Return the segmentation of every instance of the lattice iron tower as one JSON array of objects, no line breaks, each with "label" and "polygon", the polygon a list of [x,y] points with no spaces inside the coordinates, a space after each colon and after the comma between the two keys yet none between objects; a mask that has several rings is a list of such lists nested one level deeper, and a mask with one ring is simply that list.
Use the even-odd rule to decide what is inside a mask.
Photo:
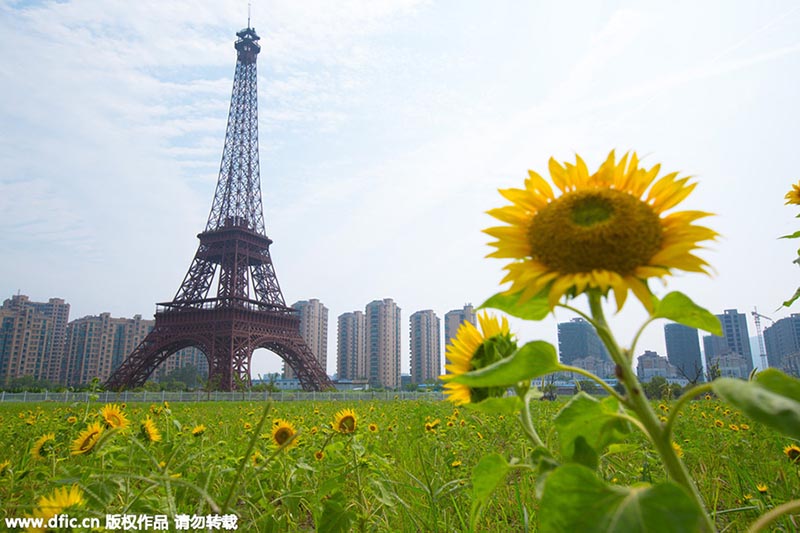
[{"label": "lattice iron tower", "polygon": [[142,385],[158,365],[180,349],[193,346],[203,351],[209,360],[209,383],[217,389],[230,390],[249,385],[252,353],[257,348],[266,348],[278,355],[293,369],[305,390],[321,390],[334,387],[301,336],[296,311],[286,306],[269,253],[270,240],[266,235],[261,196],[258,147],[256,58],[260,51],[259,36],[249,27],[236,33],[237,60],[230,108],[219,176],[209,218],[204,231],[198,235],[200,244],[190,267],[172,302],[157,304],[154,328],[105,383],[107,388],[118,389]]}]

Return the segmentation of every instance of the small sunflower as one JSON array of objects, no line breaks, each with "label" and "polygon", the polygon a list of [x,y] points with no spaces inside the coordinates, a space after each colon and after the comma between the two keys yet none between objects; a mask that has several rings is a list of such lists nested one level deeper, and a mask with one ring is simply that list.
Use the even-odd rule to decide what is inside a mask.
[{"label": "small sunflower", "polygon": [[791,462],[800,463],[800,447],[796,444],[792,444],[786,446],[783,450],[784,453]]},{"label": "small sunflower", "polygon": [[459,460],[455,460],[451,463],[451,467],[456,468],[461,466],[462,464],[463,463]]},{"label": "small sunflower", "polygon": [[203,435],[206,431],[206,427],[202,424],[201,424],[194,427],[191,432],[194,437],[198,437]]},{"label": "small sunflower", "polygon": [[683,458],[684,454],[682,447],[677,443],[673,441],[672,446],[676,454],[679,458]]},{"label": "small sunflower", "polygon": [[317,461],[322,461],[320,460],[324,459],[325,455],[324,451],[320,450],[319,450],[314,453],[314,456]]},{"label": "small sunflower", "polygon": [[376,423],[370,423],[368,426],[368,430],[373,433],[378,432],[379,429]]},{"label": "small sunflower", "polygon": [[8,472],[11,464],[11,461],[7,459],[1,462],[0,463],[0,476],[6,475],[7,470]]},{"label": "small sunflower", "polygon": [[31,449],[31,454],[34,459],[45,459],[49,451],[52,451],[53,444],[55,440],[55,436],[54,433],[47,433],[36,440]]},{"label": "small sunflower", "polygon": [[75,455],[86,454],[91,452],[104,430],[104,426],[99,422],[94,422],[81,432],[77,438],[73,442],[71,448],[71,455]]},{"label": "small sunflower", "polygon": [[351,409],[344,409],[335,414],[332,426],[334,430],[340,433],[351,433],[355,432],[357,425],[357,417],[355,412]]},{"label": "small sunflower", "polygon": [[425,423],[425,431],[428,432],[435,432],[436,428],[438,428],[438,427],[440,423],[440,419],[433,420],[435,421]]},{"label": "small sunflower", "polygon": [[263,463],[265,461],[265,457],[264,456],[260,451],[256,450],[251,456],[251,462],[254,467],[256,467]]},{"label": "small sunflower", "polygon": [[660,164],[648,169],[640,168],[636,153],[626,154],[617,162],[613,150],[596,173],[590,175],[582,159],[576,155],[576,163],[562,166],[551,158],[549,164],[551,180],[562,193],[558,196],[541,176],[531,170],[524,189],[507,189],[498,191],[513,204],[491,210],[487,213],[509,225],[489,228],[484,231],[497,240],[489,244],[498,249],[488,256],[514,260],[504,268],[508,271],[503,281],[512,283],[507,293],[519,293],[524,301],[546,291],[550,308],[554,308],[563,297],[572,298],[595,288],[605,295],[613,289],[618,309],[622,309],[630,289],[648,310],[652,311],[652,295],[647,284],[648,278],[665,278],[674,270],[707,273],[707,263],[693,254],[701,241],[714,240],[718,235],[712,230],[692,223],[710,214],[698,211],[682,211],[664,215],[688,196],[697,185],[673,172],[657,180]]},{"label": "small sunflower", "polygon": [[465,385],[454,383],[448,381],[464,373],[487,366],[513,353],[516,347],[509,329],[508,322],[504,316],[501,321],[485,312],[478,316],[480,331],[472,324],[466,321],[462,323],[457,332],[456,336],[447,347],[446,356],[449,363],[445,367],[449,373],[439,377],[447,383],[443,386],[448,400],[458,405],[472,402],[476,403],[491,396],[501,396],[505,391],[505,387],[473,389]]},{"label": "small sunflower", "polygon": [[800,182],[796,183],[798,184],[793,184],[791,189],[785,196],[786,201],[785,205],[792,204],[796,205],[800,205]]},{"label": "small sunflower", "polygon": [[768,487],[767,485],[762,483],[758,483],[756,487],[759,493],[762,494],[766,494],[768,491]]},{"label": "small sunflower", "polygon": [[129,425],[129,421],[121,409],[117,404],[106,404],[101,410],[101,414],[105,422],[107,428],[126,429]]},{"label": "small sunflower", "polygon": [[161,441],[162,438],[160,432],[155,424],[152,419],[148,416],[141,424],[141,432],[148,442],[156,442]]},{"label": "small sunflower", "polygon": [[272,435],[272,439],[277,446],[280,447],[286,446],[287,449],[298,445],[298,440],[296,437],[297,431],[292,423],[282,419],[278,419],[273,424]]},{"label": "small sunflower", "polygon": [[75,424],[77,421],[77,417],[73,415],[67,418],[67,423],[71,424]]}]

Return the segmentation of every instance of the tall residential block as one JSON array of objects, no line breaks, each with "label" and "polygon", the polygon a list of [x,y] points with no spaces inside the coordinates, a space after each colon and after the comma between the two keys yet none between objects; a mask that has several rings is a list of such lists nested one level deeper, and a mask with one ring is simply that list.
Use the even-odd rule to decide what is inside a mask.
[{"label": "tall residential block", "polygon": [[432,310],[424,310],[413,313],[410,318],[410,360],[411,382],[417,384],[436,381],[441,374],[441,321]]},{"label": "tall residential block", "polygon": [[[300,333],[323,370],[327,372],[328,315],[328,309],[317,298],[295,302],[291,307],[299,312],[300,322]],[[284,379],[294,379],[296,375],[289,365],[284,364]]]},{"label": "tall residential block", "polygon": [[468,322],[474,325],[477,325],[476,314],[472,304],[465,304],[463,308],[449,311],[444,317],[445,339],[445,343],[449,344],[452,339],[456,337],[459,328],[463,322]]},{"label": "tall residential block", "polygon": [[349,312],[338,316],[337,345],[337,373],[339,379],[356,380],[368,380],[369,374],[367,351],[366,316],[360,311]]},{"label": "tall residential block", "polygon": [[391,389],[398,389],[401,385],[401,310],[392,299],[375,300],[366,306],[368,378],[371,385]]},{"label": "tall residential block", "polygon": [[763,334],[769,367],[777,368],[793,374],[796,372],[796,357],[800,352],[800,314],[795,313],[788,317],[780,319],[764,330]]},{"label": "tall residential block", "polygon": [[139,344],[153,328],[155,320],[144,320],[139,314],[131,318],[112,318],[108,312],[95,316],[87,316],[73,321],[68,324],[65,378],[66,383],[71,386],[78,386],[88,383],[95,378],[105,381],[122,362]]},{"label": "tall residential block", "polygon": [[727,309],[720,315],[716,315],[722,324],[723,337],[713,336],[704,336],[704,347],[707,363],[711,364],[712,358],[731,354],[735,354],[743,359],[747,373],[753,370],[753,362],[747,323],[746,314],[740,313],[734,309]]},{"label": "tall residential block", "polygon": [[62,368],[70,306],[62,299],[52,298],[47,302],[31,302],[26,295],[16,295],[5,301],[0,309],[0,383],[8,384],[11,379],[26,376],[31,376],[38,380],[47,380],[53,383],[61,383]]},{"label": "tall residential block", "polygon": [[589,357],[610,360],[610,357],[605,347],[591,324],[582,318],[574,318],[570,322],[558,323],[558,333],[559,358],[562,363],[569,364],[578,359],[583,359]]},{"label": "tall residential block", "polygon": [[705,381],[700,347],[698,330],[681,324],[671,323],[664,326],[665,341],[668,360],[676,368],[677,374],[692,383]]}]

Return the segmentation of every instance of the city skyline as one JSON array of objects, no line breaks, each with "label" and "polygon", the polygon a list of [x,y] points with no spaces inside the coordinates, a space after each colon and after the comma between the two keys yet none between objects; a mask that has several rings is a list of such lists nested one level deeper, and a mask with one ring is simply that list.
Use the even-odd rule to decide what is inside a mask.
[{"label": "city skyline", "polygon": [[[137,315],[131,317],[113,317],[107,312],[69,319],[70,303],[54,297],[45,302],[31,301],[27,295],[12,295],[0,308],[0,381],[26,375],[31,377],[74,386],[84,384],[96,376],[103,382],[156,323]],[[319,331],[327,328],[328,309],[317,298],[293,303],[293,307],[300,310],[301,331],[318,359],[326,359],[335,370],[327,374],[344,380],[371,381],[373,386],[383,385],[380,376],[367,377],[372,367],[388,355],[396,366],[403,359],[411,361],[410,372],[399,372],[414,381],[414,362],[420,355],[419,349],[426,344],[427,361],[417,368],[428,367],[427,376],[417,381],[424,382],[444,372],[444,355],[448,342],[446,332],[457,328],[442,322],[432,310],[415,311],[406,321],[410,340],[408,353],[399,352],[398,341],[404,328],[401,311],[392,299],[375,300],[364,306],[367,312],[376,307],[393,309],[386,318],[373,318],[372,330],[377,332],[379,320],[385,329],[397,329],[384,344],[389,346],[366,352],[372,336],[367,327],[367,315],[360,311],[342,313],[337,320],[336,357],[327,358],[327,341],[318,337]],[[578,318],[558,324],[558,358],[563,363],[588,369],[601,376],[613,377],[613,368],[597,336],[585,320]],[[770,359],[792,361],[784,370],[796,375],[800,353],[797,349],[800,314],[794,314],[765,329],[764,338]],[[723,375],[745,378],[750,368],[738,367],[730,348],[718,349],[736,340],[716,336],[715,352],[710,354],[696,346],[701,369],[682,372],[674,367],[677,377],[703,381],[709,364],[718,364]],[[669,361],[687,351],[687,339],[678,340],[690,333],[691,343],[698,344],[698,330],[670,322],[663,326],[668,348],[666,356],[641,346],[642,353],[634,355],[633,368],[638,368],[637,359],[643,355],[656,356]],[[149,379],[159,380],[183,364],[194,364],[201,372],[209,366],[201,350],[189,347],[173,355],[157,367]],[[24,345],[18,339],[24,337],[49,338],[46,345],[39,342],[27,345],[36,352],[28,355],[12,347]],[[466,304],[463,308],[450,310],[445,316],[473,318],[472,305]],[[286,376],[285,365],[281,370],[252,373],[253,379],[260,379],[270,374],[284,374],[282,378],[292,380],[293,375]],[[744,315],[730,309],[717,316],[739,322]],[[64,344],[63,359],[50,356],[57,351],[51,343]],[[758,347],[757,337],[749,337],[749,345]],[[52,374],[54,365],[61,368],[61,377]],[[16,309],[28,309],[27,313],[17,314]],[[414,344],[415,336],[423,343]],[[419,338],[422,329],[429,331]],[[439,373],[434,370],[438,359]],[[392,370],[392,379],[399,378]]]},{"label": "city skyline", "polygon": [[[568,161],[578,151],[594,169],[610,149],[637,150],[647,164],[696,176],[698,187],[685,206],[718,214],[706,223],[724,236],[701,255],[715,268],[715,277],[682,274],[669,280],[668,290],[681,290],[714,313],[734,307],[747,315],[756,306],[777,321],[793,310],[777,308],[798,286],[794,244],[777,237],[794,232],[796,208],[783,206],[783,195],[797,179],[798,155],[792,145],[800,124],[795,97],[800,47],[794,32],[800,13],[792,1],[763,5],[724,4],[645,6],[626,1],[612,7],[584,3],[576,13],[571,7],[435,3],[408,1],[384,3],[355,2],[342,9],[320,3],[315,9],[264,2],[253,5],[253,24],[264,38],[259,70],[260,140],[265,217],[278,276],[288,302],[317,296],[336,314],[391,295],[406,310],[433,309],[439,317],[466,300],[478,305],[500,288],[502,262],[482,258],[490,251],[480,230],[494,223],[483,212],[504,203],[495,189],[521,186],[529,168],[545,173],[549,155]],[[21,292],[39,302],[55,296],[71,303],[73,315],[152,316],[156,302],[169,301],[183,275],[207,216],[218,172],[233,70],[231,38],[246,22],[243,5],[205,2],[155,4],[144,10],[128,5],[69,2],[42,4],[20,2],[0,7],[0,41],[8,52],[0,60],[0,114],[3,118],[0,175],[0,295]],[[541,338],[557,345],[555,325],[574,317],[560,310],[539,324],[510,323],[522,341]],[[611,323],[627,343],[645,315],[633,298]],[[646,331],[641,346],[665,355],[662,329],[656,323]],[[402,354],[408,353],[407,337],[402,334]],[[567,26],[572,38],[559,38]]]}]

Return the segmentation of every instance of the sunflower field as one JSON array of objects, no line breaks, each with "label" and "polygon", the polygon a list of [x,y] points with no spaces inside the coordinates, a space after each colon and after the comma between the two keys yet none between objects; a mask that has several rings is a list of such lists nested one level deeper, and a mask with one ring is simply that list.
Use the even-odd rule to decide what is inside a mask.
[{"label": "sunflower field", "polygon": [[[480,508],[476,531],[537,531],[537,480],[526,469],[513,470],[497,487],[486,485],[480,458],[494,452],[528,461],[533,449],[522,436],[517,416],[485,413],[443,402],[398,401],[360,402],[343,405],[339,402],[129,404],[0,404],[0,517],[50,517],[58,513],[99,518],[101,531],[122,528],[105,528],[109,515],[160,515],[235,516],[240,531],[471,531],[470,515]],[[752,422],[713,398],[694,400],[679,416],[674,447],[693,473],[718,528],[736,532],[770,508],[800,496],[800,447],[771,429]],[[628,442],[611,447],[600,461],[599,471],[608,483],[625,485],[662,480],[665,474],[647,440],[633,436]],[[551,421],[564,402],[539,402],[533,406],[534,420],[545,440],[557,447]],[[656,408],[666,416],[670,403],[659,403]]]}]

